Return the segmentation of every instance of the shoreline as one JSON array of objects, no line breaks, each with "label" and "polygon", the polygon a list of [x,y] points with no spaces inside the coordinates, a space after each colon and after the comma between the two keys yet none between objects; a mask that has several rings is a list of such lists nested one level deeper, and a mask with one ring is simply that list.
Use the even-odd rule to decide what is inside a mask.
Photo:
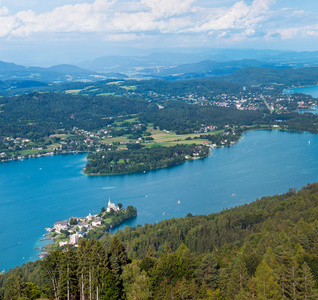
[{"label": "shoreline", "polygon": [[[31,159],[49,156],[60,155],[67,155],[71,154],[75,155],[80,154],[87,154],[90,152],[88,151],[84,151],[72,150],[74,151],[53,152],[52,151],[43,153],[36,153],[27,157],[19,158],[15,158],[0,160],[0,163],[6,163],[18,161],[22,161],[25,159]],[[301,131],[286,129],[278,127],[273,129],[273,125],[269,125],[272,127],[262,128],[255,128],[249,129],[249,128],[243,131],[242,134],[247,132],[253,131],[270,130],[274,130],[287,131],[292,132],[303,133],[307,132],[308,133],[317,134],[317,132],[305,131]],[[105,176],[122,175],[139,173],[143,173],[145,171],[132,172],[113,174],[90,174],[85,172],[85,168],[84,168],[80,171],[84,174],[88,176]],[[241,135],[239,139],[229,145],[211,146],[207,146],[211,149],[213,149],[225,147],[230,147],[240,141],[242,137],[242,135]],[[211,154],[209,154],[206,156],[201,158],[199,157],[193,158],[186,161],[192,161],[198,159],[202,159],[207,157]],[[158,168],[147,170],[146,172],[153,170],[163,169],[168,167],[161,167],[163,168]],[[183,162],[181,163],[174,165],[179,165],[185,163]],[[305,111],[310,109],[303,109]],[[316,111],[314,108],[312,111]],[[174,167],[172,166],[167,166],[170,167]],[[192,144],[188,144],[186,145],[190,145]],[[318,106],[314,106],[317,107],[318,109]]]},{"label": "shoreline", "polygon": [[72,151],[59,152],[55,153],[53,152],[37,153],[35,154],[27,157],[19,158],[15,158],[0,160],[0,163],[7,162],[19,161],[23,161],[25,159],[33,159],[43,157],[58,155],[69,154],[75,154],[73,155],[79,154],[88,153],[90,152],[82,151],[75,151],[76,150]]},{"label": "shoreline", "polygon": [[[287,90],[289,90],[303,88],[317,87],[318,89],[318,85],[307,85],[309,86],[303,85],[305,86],[301,86],[288,88],[284,90],[283,89],[283,93]],[[314,96],[313,98],[315,98]]]},{"label": "shoreline", "polygon": [[[148,172],[162,169],[171,168],[182,164],[188,162],[200,159],[204,159],[213,154],[209,151],[209,154],[207,156],[203,157],[198,157],[190,159],[187,159],[186,161],[170,166],[160,167],[151,169],[146,171],[128,172],[124,173],[108,174],[90,174],[85,171],[86,168],[82,169],[83,174],[87,175],[88,176],[110,176],[123,175],[132,174],[136,174],[140,173],[140,174],[144,173],[148,173]],[[216,147],[209,147],[211,149]]]}]

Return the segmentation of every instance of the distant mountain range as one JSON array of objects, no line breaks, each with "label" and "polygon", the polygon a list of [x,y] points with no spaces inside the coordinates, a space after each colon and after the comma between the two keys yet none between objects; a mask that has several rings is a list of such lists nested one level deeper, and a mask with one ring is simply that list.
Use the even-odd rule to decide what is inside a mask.
[{"label": "distant mountain range", "polygon": [[0,61],[0,89],[17,89],[29,88],[64,82],[92,82],[110,78],[123,79],[141,79],[152,78],[172,81],[176,80],[200,78],[236,82],[241,84],[252,85],[274,83],[288,85],[301,85],[318,84],[318,52],[300,52],[267,50],[203,49],[190,49],[188,53],[182,52],[155,52],[141,56],[107,56],[80,63],[76,66],[67,64],[57,65],[48,68],[40,67],[28,67],[6,62]]},{"label": "distant mountain range", "polygon": [[159,78],[167,80],[185,79],[196,78],[200,78],[210,76],[223,76],[231,74],[238,70],[244,69],[250,67],[258,67],[279,69],[282,68],[291,68],[290,66],[272,63],[264,62],[253,60],[243,59],[245,60],[240,60],[225,62],[218,62],[207,60],[196,63],[186,64],[181,65],[174,67],[158,70],[155,72],[151,69],[147,69],[143,71],[145,77],[150,76],[155,78]]},{"label": "distant mountain range", "polygon": [[[277,68],[282,67],[293,67],[318,66],[318,51],[314,52],[296,52],[288,51],[266,50],[236,49],[189,49],[185,54],[186,49],[179,49],[184,52],[154,52],[149,54],[137,56],[106,56],[87,61],[77,64],[81,68],[92,70],[98,72],[118,72],[127,74],[132,77],[146,75],[155,77],[168,76],[176,74],[216,72],[216,75],[224,75],[241,68],[253,66],[257,67],[264,66]],[[206,69],[202,72],[202,65]]]},{"label": "distant mountain range", "polygon": [[93,71],[81,68],[77,66],[64,64],[65,65],[57,65],[49,68],[35,67],[27,67],[6,62],[0,61],[0,79],[2,82],[9,81],[13,80],[18,82],[26,80],[34,82],[52,83],[57,82],[82,81],[95,81],[104,79],[109,78],[127,78],[127,75],[112,72],[104,73],[100,73]]}]

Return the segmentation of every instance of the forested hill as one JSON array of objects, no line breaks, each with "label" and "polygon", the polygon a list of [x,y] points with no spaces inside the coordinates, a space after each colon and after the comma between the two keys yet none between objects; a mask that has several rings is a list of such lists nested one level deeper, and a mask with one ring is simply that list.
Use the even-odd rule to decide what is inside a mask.
[{"label": "forested hill", "polygon": [[287,68],[289,69],[279,69],[259,67],[249,67],[244,69],[239,70],[229,75],[219,78],[220,80],[225,81],[242,84],[251,85],[258,85],[275,84],[282,85],[286,87],[294,86],[300,86],[317,85],[318,79],[318,67],[295,68],[295,69]]},{"label": "forested hill", "polygon": [[35,134],[41,136],[46,136],[54,133],[57,129],[62,128],[68,130],[75,127],[85,128],[87,130],[98,129],[112,123],[112,118],[121,115],[129,115],[138,113],[151,106],[156,109],[157,106],[149,104],[147,101],[139,99],[132,99],[127,97],[99,96],[89,96],[49,93],[32,93],[15,97],[6,97],[0,98],[1,117],[0,122],[0,136],[32,136]]},{"label": "forested hill", "polygon": [[301,190],[290,189],[286,194],[263,198],[252,203],[204,216],[193,216],[189,214],[185,218],[166,220],[153,225],[149,224],[135,228],[128,228],[113,235],[109,234],[100,241],[81,241],[77,251],[67,246],[66,251],[54,250],[43,262],[29,263],[0,276],[0,298],[9,299],[35,299],[40,296],[55,299],[67,299],[68,294],[73,299],[99,299],[225,299],[318,299],[318,183],[309,184]]},{"label": "forested hill", "polygon": [[243,111],[232,108],[228,108],[213,106],[206,106],[190,105],[177,101],[170,101],[165,103],[164,109],[148,110],[147,114],[143,114],[140,118],[141,121],[147,123],[153,122],[154,126],[158,126],[162,130],[166,129],[167,130],[174,131],[178,134],[183,133],[190,133],[200,129],[201,124],[217,125],[220,128],[228,124],[233,124],[236,126],[245,125],[249,125],[272,122],[272,120],[263,117],[263,111]]},{"label": "forested hill", "polygon": [[[143,227],[131,228],[126,227],[124,231],[119,231],[116,235],[126,246],[129,251],[130,256],[142,258],[151,246],[156,251],[163,251],[166,244],[170,245],[173,251],[177,250],[181,243],[185,243],[190,250],[198,254],[213,251],[223,251],[222,247],[238,250],[242,246],[251,246],[256,252],[262,252],[268,247],[281,247],[285,250],[292,252],[299,242],[305,252],[317,255],[317,280],[318,278],[318,237],[313,239],[311,235],[318,231],[318,183],[309,184],[298,192],[293,189],[282,195],[264,197],[251,203],[207,215],[194,216],[190,214],[184,218],[167,220],[154,224],[147,224]],[[105,245],[109,244],[110,236],[102,241]]]}]

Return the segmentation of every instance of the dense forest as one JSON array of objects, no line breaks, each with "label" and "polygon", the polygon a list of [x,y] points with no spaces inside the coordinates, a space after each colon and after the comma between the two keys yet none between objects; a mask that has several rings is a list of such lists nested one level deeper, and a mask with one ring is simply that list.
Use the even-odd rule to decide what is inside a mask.
[{"label": "dense forest", "polygon": [[179,101],[170,101],[165,103],[165,108],[163,109],[152,110],[140,116],[140,120],[143,122],[153,122],[154,127],[158,127],[162,130],[166,129],[167,130],[174,131],[178,134],[184,134],[194,132],[200,129],[204,125],[213,125],[222,128],[226,125],[243,126],[262,125],[274,125],[278,124],[284,126],[288,129],[298,131],[303,131],[318,132],[318,116],[311,114],[304,115],[299,113],[267,114],[263,111],[242,111],[232,108],[228,108],[213,106],[188,105]]},{"label": "dense forest", "polygon": [[138,99],[132,99],[125,97],[100,96],[96,97],[88,96],[77,96],[65,94],[47,93],[32,93],[16,97],[0,98],[1,115],[0,122],[0,136],[15,136],[32,137],[34,134],[42,136],[47,136],[56,132],[58,128],[69,129],[77,127],[89,130],[104,127],[113,122],[112,118],[119,115],[129,115],[138,113],[144,110],[151,105],[146,101]]},{"label": "dense forest", "polygon": [[165,103],[165,108],[163,109],[150,111],[140,117],[141,121],[146,122],[153,122],[154,127],[158,127],[162,130],[166,129],[167,130],[174,131],[179,134],[190,133],[200,129],[203,125],[213,125],[222,128],[228,124],[239,126],[240,125],[253,125],[262,122],[263,113],[259,111],[240,111],[236,109],[213,106],[206,106],[208,107],[194,105],[190,105],[177,101],[170,101]]},{"label": "dense forest", "polygon": [[189,214],[185,218],[167,220],[154,224],[147,224],[133,228],[128,227],[114,235],[110,234],[100,240],[81,241],[78,249],[73,249],[68,246],[63,250],[55,250],[41,262],[31,262],[0,276],[0,295],[5,299],[35,299],[40,296],[55,299],[282,299],[317,299],[318,275],[318,184],[309,184],[298,192],[292,187],[286,194],[263,198],[252,203],[208,215],[196,216]]},{"label": "dense forest", "polygon": [[221,80],[235,83],[251,85],[270,84],[276,84],[281,85],[286,88],[293,86],[302,86],[317,85],[318,71],[318,67],[292,68],[280,69],[256,67],[250,67],[238,70],[231,74],[220,78]]},{"label": "dense forest", "polygon": [[261,111],[249,111],[223,107],[211,106],[188,105],[180,101],[168,101],[164,103],[164,109],[159,109],[158,106],[141,99],[134,98],[107,96],[86,96],[50,93],[33,93],[14,97],[0,98],[0,137],[10,136],[15,137],[19,136],[27,138],[48,136],[55,133],[61,128],[69,130],[75,127],[87,130],[99,129],[113,123],[113,117],[123,116],[138,115],[140,121],[146,124],[151,122],[156,127],[173,131],[177,133],[190,133],[200,129],[202,124],[222,127],[227,124],[239,126],[243,125],[264,124],[276,124],[277,120],[285,122],[289,129],[303,131],[317,132],[318,117],[314,115],[302,115],[295,113],[276,114],[268,115]]},{"label": "dense forest", "polygon": [[114,151],[105,151],[88,154],[88,162],[85,168],[85,173],[90,175],[113,174],[118,174],[147,171],[155,169],[173,166],[194,158],[202,158],[209,155],[209,149],[207,146],[185,145],[178,145],[171,147],[162,147],[142,148],[138,143],[137,145],[133,144],[133,149]]}]

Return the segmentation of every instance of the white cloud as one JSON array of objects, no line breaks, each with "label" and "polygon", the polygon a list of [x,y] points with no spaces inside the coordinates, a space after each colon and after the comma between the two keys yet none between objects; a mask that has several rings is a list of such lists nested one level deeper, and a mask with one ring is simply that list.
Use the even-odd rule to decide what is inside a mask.
[{"label": "white cloud", "polygon": [[178,15],[189,12],[191,9],[191,7],[194,2],[194,0],[141,0],[141,3],[148,7],[150,9],[151,15],[155,18],[166,18],[172,16]]},{"label": "white cloud", "polygon": [[270,6],[277,2],[274,0],[254,0],[250,6],[249,6],[243,1],[236,2],[233,6],[228,9],[224,9],[220,11],[215,16],[215,11],[211,10],[210,19],[206,22],[194,28],[187,29],[188,31],[197,32],[207,32],[223,30],[241,29],[245,30],[249,28],[252,28],[263,22],[269,10]]},{"label": "white cloud", "polygon": [[27,36],[33,33],[46,32],[98,32],[103,30],[104,25],[109,17],[109,10],[114,2],[102,0],[96,0],[93,4],[83,3],[85,4],[67,5],[55,8],[53,11],[37,14],[31,10],[18,12],[14,15],[4,16],[0,15],[0,33],[3,36],[21,36],[19,37]]},{"label": "white cloud", "polygon": [[112,41],[117,41],[115,42],[122,41],[128,41],[139,40],[143,38],[144,36],[145,35],[129,34],[111,34],[106,36],[105,40]]},{"label": "white cloud", "polygon": [[[0,38],[22,38],[38,34],[47,35],[58,33],[68,34],[95,33],[101,33],[107,40],[120,41],[143,39],[151,35],[158,35],[181,34],[185,41],[187,33],[191,35],[190,42],[194,36],[204,40],[203,36],[208,39],[226,40],[235,42],[240,40],[249,39],[274,38],[278,37],[283,40],[295,38],[300,34],[304,36],[313,35],[317,32],[312,21],[317,17],[315,13],[302,10],[285,9],[275,10],[276,0],[253,0],[250,4],[245,0],[236,1],[231,6],[220,7],[219,2],[217,8],[212,7],[215,2],[211,1],[210,7],[200,7],[200,0],[95,0],[91,3],[81,1],[81,3],[64,5],[43,13],[37,13],[32,10],[24,10],[13,14],[5,7],[0,8]],[[300,23],[311,20],[311,28]],[[296,19],[299,25],[294,24]]]}]

